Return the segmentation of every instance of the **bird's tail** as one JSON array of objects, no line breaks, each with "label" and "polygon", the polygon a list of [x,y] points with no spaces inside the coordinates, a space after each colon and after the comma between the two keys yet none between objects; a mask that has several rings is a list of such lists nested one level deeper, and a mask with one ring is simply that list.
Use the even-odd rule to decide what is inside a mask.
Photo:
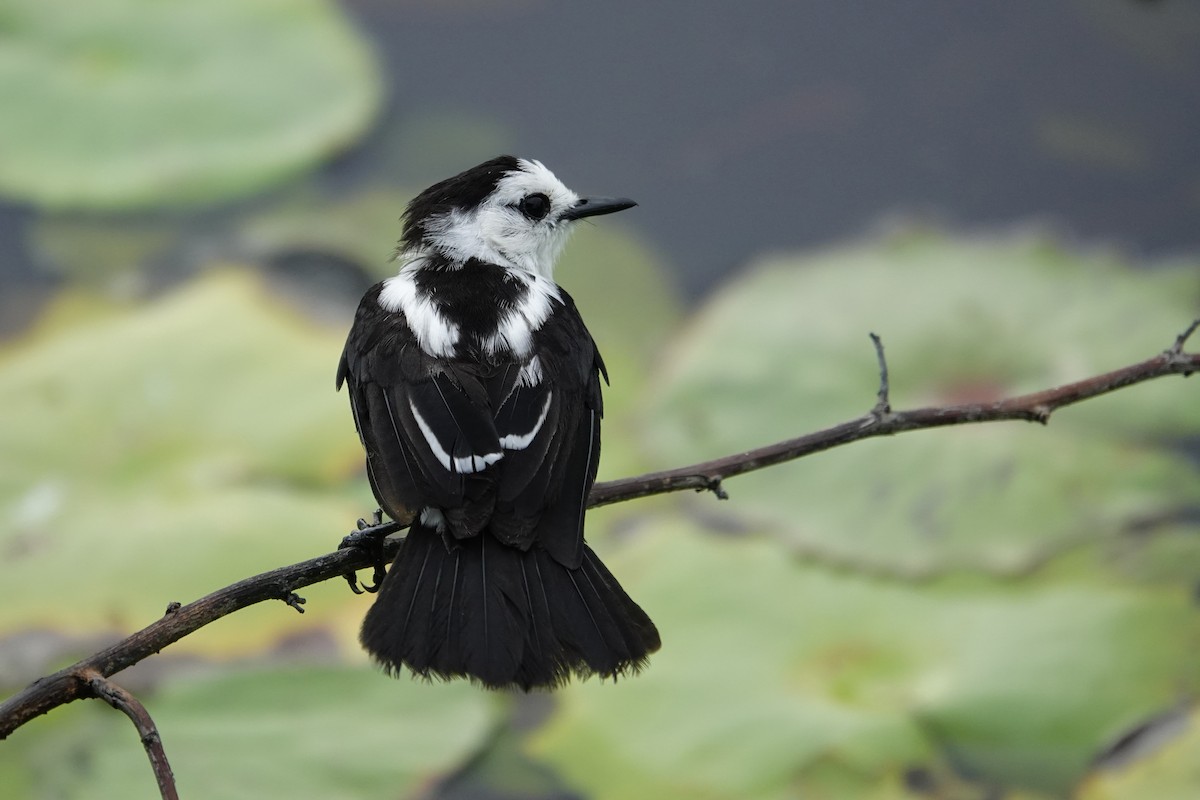
[{"label": "bird's tail", "polygon": [[638,671],[661,643],[653,622],[622,588],[590,548],[585,546],[580,567],[565,567],[536,545],[526,552],[500,543],[487,532],[447,545],[439,532],[418,522],[413,524],[361,628],[361,643],[381,665],[396,674],[406,667],[419,676],[441,678],[468,677],[490,688],[518,687],[524,689],[559,686],[571,675],[615,677]]}]

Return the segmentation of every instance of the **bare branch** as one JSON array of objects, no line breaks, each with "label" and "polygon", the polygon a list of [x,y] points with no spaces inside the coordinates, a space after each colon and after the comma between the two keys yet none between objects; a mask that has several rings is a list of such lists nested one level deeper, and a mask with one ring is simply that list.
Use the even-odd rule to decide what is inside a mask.
[{"label": "bare branch", "polygon": [[[58,706],[89,695],[89,682],[93,673],[108,677],[150,656],[211,622],[251,605],[270,600],[292,600],[295,590],[369,565],[370,555],[357,550],[343,550],[313,559],[253,576],[221,589],[191,603],[177,607],[173,602],[163,617],[119,642],[71,666],[38,680],[0,705],[0,741],[29,720]],[[392,555],[398,543],[390,543]]]},{"label": "bare branch", "polygon": [[1189,375],[1200,369],[1200,355],[1183,353],[1182,348],[1188,336],[1200,327],[1198,319],[1176,341],[1174,346],[1153,358],[1101,375],[1042,391],[988,403],[930,407],[891,412],[887,394],[887,369],[881,342],[873,335],[880,366],[881,382],[877,404],[867,415],[826,429],[757,449],[689,466],[595,485],[589,499],[591,507],[672,491],[708,489],[713,482],[767,467],[856,441],[913,430],[974,423],[1014,420],[1048,423],[1051,414],[1058,409],[1132,385],[1168,375]]},{"label": "bare branch", "polygon": [[[725,479],[861,440],[913,430],[1014,419],[1046,424],[1055,410],[1135,384],[1169,375],[1188,375],[1200,370],[1200,355],[1183,352],[1184,343],[1200,326],[1199,318],[1166,350],[1150,359],[1098,376],[1043,391],[983,404],[964,404],[899,411],[889,408],[887,368],[880,339],[872,334],[880,369],[880,387],[875,405],[867,415],[801,437],[698,464],[594,485],[588,507],[600,506],[663,493],[686,490],[711,491],[723,500]],[[300,612],[302,600],[295,592],[300,588],[372,566],[380,556],[359,548],[349,548],[248,578],[188,604],[168,607],[167,615],[125,639],[65,669],[40,679],[0,705],[0,741],[31,719],[88,694],[93,674],[107,677],[142,660],[205,625],[245,607],[268,600],[282,600]],[[372,533],[384,536],[405,529],[406,523],[388,522],[369,527]],[[393,558],[400,541],[387,540],[381,551],[383,559]]]},{"label": "bare branch", "polygon": [[135,726],[149,759],[163,800],[178,800],[179,797],[171,768],[168,761],[157,729],[153,720],[146,709],[131,693],[93,670],[81,672],[81,677],[86,679],[87,691],[93,696],[102,699],[114,708],[126,714]]}]

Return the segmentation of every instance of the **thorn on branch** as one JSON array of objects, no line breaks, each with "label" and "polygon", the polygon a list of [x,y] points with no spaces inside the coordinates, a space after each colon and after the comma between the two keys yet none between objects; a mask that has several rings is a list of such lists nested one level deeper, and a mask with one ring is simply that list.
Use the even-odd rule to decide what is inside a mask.
[{"label": "thorn on branch", "polygon": [[888,369],[881,337],[871,331],[869,335],[875,348],[878,364],[880,377],[880,385],[877,394],[877,401],[872,411],[873,416],[880,417],[891,412],[889,393],[889,382]]},{"label": "thorn on branch", "polygon": [[728,500],[729,496],[723,486],[721,476],[706,476],[704,486],[698,488],[697,491],[710,491],[720,500]]},{"label": "thorn on branch", "polygon": [[306,600],[294,592],[290,591],[284,594],[280,599],[287,605],[293,608],[299,613],[305,613],[303,606]]}]

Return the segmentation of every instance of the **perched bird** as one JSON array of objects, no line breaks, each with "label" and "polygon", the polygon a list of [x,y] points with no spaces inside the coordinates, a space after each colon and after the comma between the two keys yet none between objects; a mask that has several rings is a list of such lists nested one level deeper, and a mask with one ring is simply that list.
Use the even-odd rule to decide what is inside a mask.
[{"label": "perched bird", "polygon": [[337,385],[346,384],[374,495],[389,517],[413,522],[361,628],[360,641],[376,660],[394,674],[406,667],[420,677],[466,677],[492,688],[557,687],[572,675],[614,677],[638,671],[661,643],[656,627],[584,542],[584,511],[599,459],[604,363],[570,296],[552,280],[553,265],[577,220],[631,208],[631,199],[580,198],[538,162],[503,155],[429,187],[409,203],[397,255],[399,273],[370,288],[359,305],[338,369]]}]

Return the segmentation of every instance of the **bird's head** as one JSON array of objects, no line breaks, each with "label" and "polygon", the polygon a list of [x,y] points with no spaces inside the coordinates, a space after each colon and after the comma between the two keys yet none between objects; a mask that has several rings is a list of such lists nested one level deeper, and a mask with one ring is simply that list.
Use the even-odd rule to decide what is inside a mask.
[{"label": "bird's head", "polygon": [[581,197],[562,184],[553,173],[537,161],[500,156],[431,186],[412,200],[404,214],[404,232],[399,246],[401,258],[434,251],[460,263],[472,258],[549,277],[575,220],[619,211],[637,204],[626,198]]}]

